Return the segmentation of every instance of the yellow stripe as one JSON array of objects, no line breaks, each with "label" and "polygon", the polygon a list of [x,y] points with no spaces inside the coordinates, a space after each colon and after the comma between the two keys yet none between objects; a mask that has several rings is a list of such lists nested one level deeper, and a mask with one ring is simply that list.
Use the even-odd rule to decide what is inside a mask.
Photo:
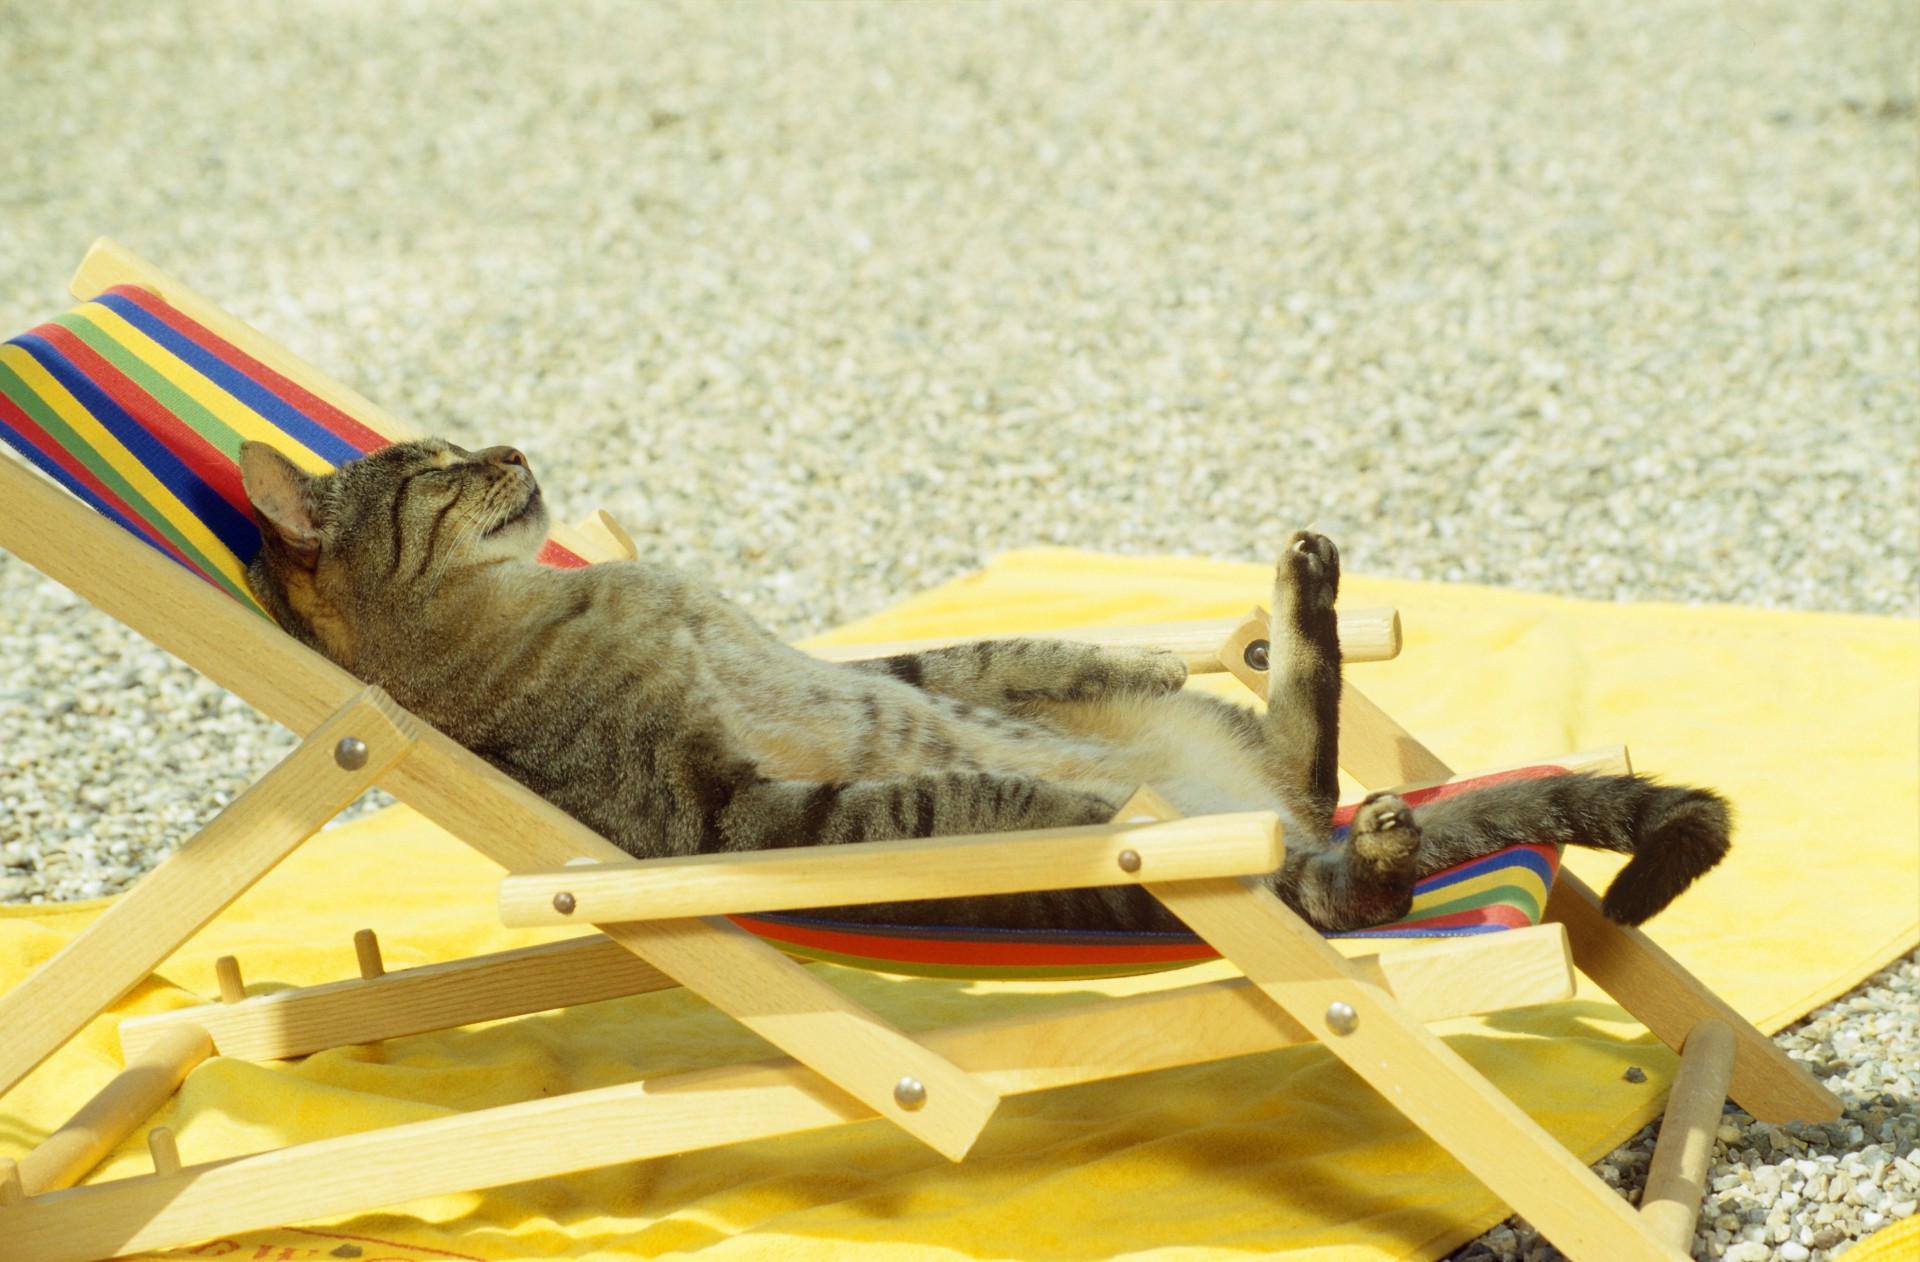
[{"label": "yellow stripe", "polygon": [[264,442],[274,447],[308,473],[329,473],[334,465],[215,384],[103,303],[91,302],[76,308],[76,312],[97,325],[101,330],[240,435],[244,439]]},{"label": "yellow stripe", "polygon": [[1450,884],[1440,889],[1422,892],[1414,901],[1412,911],[1439,903],[1448,903],[1480,895],[1491,889],[1509,886],[1519,888],[1533,895],[1538,902],[1544,904],[1546,889],[1536,873],[1531,869],[1518,865],[1493,870],[1465,881]]},{"label": "yellow stripe", "polygon": [[0,344],[0,360],[17,373],[66,424],[126,481],[215,567],[243,591],[248,591],[245,568],[218,537],[103,426],[72,395],[25,350],[12,344]]}]

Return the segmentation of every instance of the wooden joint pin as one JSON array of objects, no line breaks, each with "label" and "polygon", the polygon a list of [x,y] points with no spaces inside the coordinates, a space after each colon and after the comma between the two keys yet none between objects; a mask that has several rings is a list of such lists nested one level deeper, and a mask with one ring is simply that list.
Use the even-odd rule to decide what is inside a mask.
[{"label": "wooden joint pin", "polygon": [[229,1004],[239,1003],[246,998],[245,988],[237,958],[230,955],[217,958],[215,965],[216,974],[222,1002]]},{"label": "wooden joint pin", "polygon": [[168,1127],[154,1127],[147,1133],[148,1145],[156,1175],[165,1176],[177,1174],[182,1167],[174,1134]]},{"label": "wooden joint pin", "polygon": [[354,936],[354,945],[361,977],[370,980],[383,976],[386,972],[377,936],[372,929],[364,928],[357,931]]},{"label": "wooden joint pin", "polygon": [[16,1161],[11,1158],[0,1158],[0,1208],[22,1204],[26,1197]]}]

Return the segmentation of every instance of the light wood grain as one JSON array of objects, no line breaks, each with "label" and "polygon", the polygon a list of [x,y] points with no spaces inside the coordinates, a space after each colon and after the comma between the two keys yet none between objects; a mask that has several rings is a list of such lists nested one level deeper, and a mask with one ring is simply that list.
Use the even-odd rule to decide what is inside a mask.
[{"label": "light wood grain", "polygon": [[585,540],[592,540],[605,555],[601,559],[635,559],[638,555],[638,549],[628,532],[605,509],[599,509],[573,524],[572,528]]},{"label": "light wood grain", "polygon": [[353,941],[358,969],[363,980],[371,980],[381,977],[386,972],[378,937],[372,929],[364,928],[356,931]]},{"label": "light wood grain", "polygon": [[245,985],[237,958],[229,954],[217,958],[215,962],[216,983],[222,1002],[229,1004],[241,1003],[246,997]]},{"label": "light wood grain", "polygon": [[19,1164],[20,1179],[28,1196],[74,1185],[169,1100],[189,1072],[213,1053],[212,1039],[202,1027],[182,1022],[171,1027],[138,1055],[129,1058],[124,1069],[62,1126],[33,1148]]},{"label": "light wood grain", "polygon": [[1718,1020],[1732,1029],[1737,1049],[1728,1095],[1758,1120],[1776,1124],[1830,1120],[1840,1115],[1843,1104],[1802,1066],[1669,955],[1645,932],[1607,920],[1601,911],[1599,895],[1563,866],[1545,909],[1545,919],[1566,926],[1577,967],[1665,1043],[1678,1050],[1701,1021]]},{"label": "light wood grain", "polygon": [[182,1167],[175,1136],[168,1127],[154,1127],[148,1133],[148,1146],[155,1174],[163,1177],[177,1174]]},{"label": "light wood grain", "polygon": [[1706,1185],[1706,1178],[1737,1050],[1733,1030],[1721,1020],[1707,1020],[1688,1033],[1641,1198],[1640,1212],[1655,1232],[1677,1251],[1689,1253]]},{"label": "light wood grain", "polygon": [[205,1027],[221,1055],[259,1061],[298,1057],[335,1047],[360,1044],[676,987],[678,983],[617,943],[597,934],[461,960],[390,971],[371,979],[356,978],[257,995],[236,1006],[214,1004],[125,1018],[117,1028],[124,1055],[133,1059],[180,1024]]},{"label": "light wood grain", "polygon": [[[144,977],[179,946],[374,782],[381,772],[406,754],[414,739],[414,721],[378,689],[360,688],[349,694],[345,705],[281,762],[130,891],[114,901],[78,935],[0,1001],[0,1093],[9,1088]],[[368,745],[368,762],[359,770],[345,770],[333,760],[334,743],[352,735]]]},{"label": "light wood grain", "polygon": [[[83,1262],[113,1253],[166,1248],[225,1234],[291,1223],[392,1203],[868,1119],[874,1114],[802,1065],[780,1060],[702,1071],[414,1123],[186,1169],[172,1179],[133,1178],[38,1198],[0,1216],[9,1262]],[[1235,979],[994,1019],[926,1034],[927,1044],[999,1093],[1017,1094],[1293,1046],[1313,1036],[1243,980]],[[1424,1020],[1468,1015],[1445,974],[1421,963],[1431,944],[1422,943],[1353,963],[1363,977],[1395,987],[1400,1000]],[[1495,1001],[1501,1008],[1539,1001],[1565,987],[1563,977],[1544,986],[1522,978]],[[1495,952],[1469,941],[1455,963],[1473,969]],[[1551,951],[1557,935],[1536,935],[1534,950]]]},{"label": "light wood grain", "polygon": [[[1493,1191],[1577,1262],[1680,1262],[1683,1256],[1667,1247],[1637,1214],[1591,1171],[1380,988],[1364,980],[1318,934],[1257,881],[1239,878],[1149,886],[1151,892],[1227,957],[1286,1012]],[[1335,1002],[1350,1006],[1358,1020],[1351,1033],[1339,1035],[1326,1017]]]},{"label": "light wood grain", "polygon": [[[855,661],[913,653],[976,641],[1018,638],[1063,640],[1115,648],[1156,648],[1174,652],[1187,664],[1190,673],[1216,673],[1225,669],[1220,657],[1222,640],[1239,628],[1243,619],[1227,618],[1164,623],[1058,629],[840,645],[809,646],[804,651],[828,661]],[[1397,609],[1385,607],[1340,611],[1337,627],[1344,659],[1348,661],[1380,661],[1396,657],[1402,647]],[[1261,613],[1261,637],[1265,635]]]},{"label": "light wood grain", "polygon": [[[508,877],[501,883],[500,916],[506,926],[530,926],[745,913],[1102,886],[1274,871],[1285,860],[1278,820],[1271,812],[1251,812],[1147,824],[1118,824],[677,857],[557,869]],[[1131,872],[1118,860],[1130,851],[1139,861]]]}]

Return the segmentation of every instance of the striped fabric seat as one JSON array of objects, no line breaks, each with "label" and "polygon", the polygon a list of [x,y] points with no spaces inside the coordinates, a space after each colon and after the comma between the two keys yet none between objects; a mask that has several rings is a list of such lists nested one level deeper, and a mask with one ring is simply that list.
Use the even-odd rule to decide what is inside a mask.
[{"label": "striped fabric seat", "polygon": [[[242,441],[268,441],[304,468],[316,473],[386,445],[390,439],[238,349],[143,288],[122,285],[0,346],[0,439],[107,517],[230,597],[265,615],[247,588],[245,569],[260,545],[236,465]],[[736,916],[742,926],[795,954],[890,972],[930,976],[1086,978],[1155,971],[1213,959],[1213,952],[1192,936],[863,927],[796,915]],[[1481,933],[1537,922],[1559,862],[1554,847],[1526,844],[1421,881],[1409,917],[1353,936],[1440,936]],[[581,566],[584,559],[549,540],[539,558],[550,565]],[[1466,781],[1428,793],[1468,792],[1481,781]],[[1561,767],[1539,767],[1508,775],[1561,774]]]}]

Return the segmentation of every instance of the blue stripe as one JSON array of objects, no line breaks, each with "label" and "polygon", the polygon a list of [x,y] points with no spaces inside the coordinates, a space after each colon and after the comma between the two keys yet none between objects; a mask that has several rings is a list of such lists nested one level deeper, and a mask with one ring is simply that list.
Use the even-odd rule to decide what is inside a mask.
[{"label": "blue stripe", "polygon": [[106,293],[95,300],[132,324],[237,401],[336,467],[366,454],[283,400],[280,396],[124,296]]},{"label": "blue stripe", "polygon": [[[190,469],[177,455],[117,404],[101,387],[43,337],[29,332],[12,341],[23,348],[83,406],[116,439],[244,564],[249,563],[261,546],[258,527]],[[155,504],[155,512],[165,512],[164,506]]]},{"label": "blue stripe", "polygon": [[0,436],[26,460],[54,479],[84,502],[174,563],[180,563],[180,559],[162,547],[130,520],[43,452],[22,434],[0,417]]}]

